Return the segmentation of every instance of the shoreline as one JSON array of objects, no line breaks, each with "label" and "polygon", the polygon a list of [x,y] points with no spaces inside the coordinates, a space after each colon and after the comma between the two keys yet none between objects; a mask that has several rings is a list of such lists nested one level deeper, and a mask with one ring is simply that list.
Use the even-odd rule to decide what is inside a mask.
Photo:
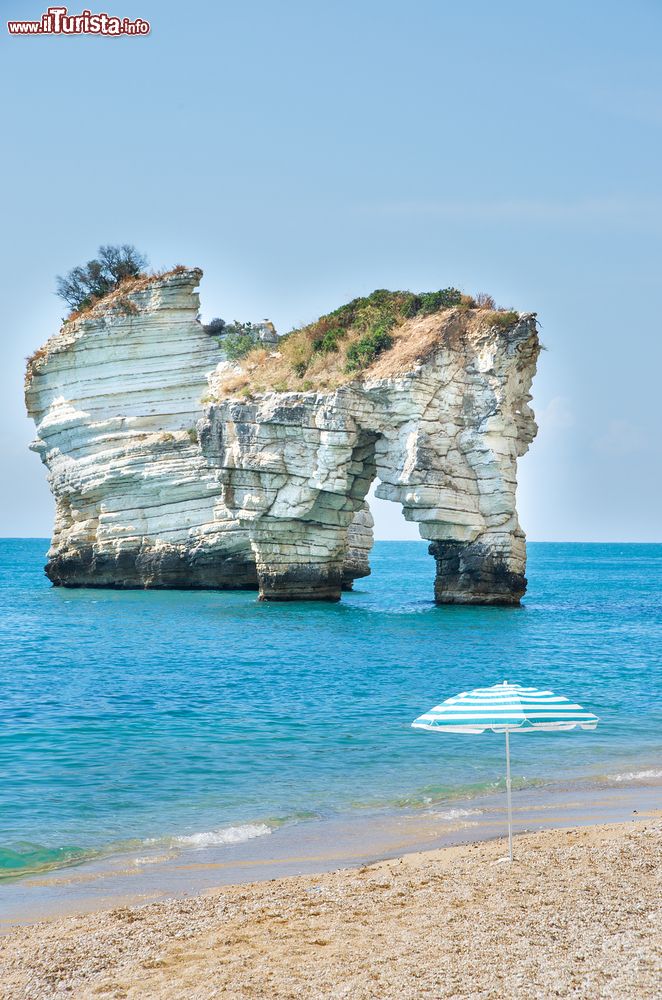
[{"label": "shoreline", "polygon": [[136,998],[295,998],[428,998],[518,995],[627,998],[656,996],[662,964],[662,922],[660,918],[659,859],[662,848],[662,812],[658,809],[627,822],[537,831],[516,836],[514,864],[503,863],[504,838],[407,854],[360,867],[221,887],[200,895],[61,918],[14,929],[0,940],[0,970],[5,1000],[28,996],[33,1000],[60,995]]},{"label": "shoreline", "polygon": [[[423,808],[347,814],[330,818],[317,818],[273,828],[268,834],[230,843],[214,843],[168,849],[162,842],[46,871],[0,881],[0,937],[16,926],[71,915],[104,911],[119,905],[142,905],[167,898],[191,898],[230,884],[244,884],[284,877],[321,874],[334,869],[374,863],[413,852],[494,841],[505,835],[505,796],[500,791],[468,798],[439,801]],[[590,779],[552,783],[518,790],[513,795],[515,836],[543,829],[590,826],[625,821],[644,815],[655,815],[662,803],[662,780],[596,782]],[[659,774],[652,769],[641,774]]]}]

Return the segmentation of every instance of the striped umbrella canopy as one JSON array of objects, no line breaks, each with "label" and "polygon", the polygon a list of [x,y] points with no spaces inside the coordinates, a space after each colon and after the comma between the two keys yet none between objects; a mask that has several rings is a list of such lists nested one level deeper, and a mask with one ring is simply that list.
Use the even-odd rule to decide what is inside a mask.
[{"label": "striped umbrella canopy", "polygon": [[441,732],[467,734],[481,734],[487,730],[505,734],[506,754],[506,780],[508,803],[509,858],[512,862],[512,817],[509,732],[541,730],[546,731],[567,731],[577,727],[588,730],[596,729],[599,718],[578,705],[548,689],[539,689],[505,682],[461,693],[444,701],[416,719],[412,724],[413,728]]}]

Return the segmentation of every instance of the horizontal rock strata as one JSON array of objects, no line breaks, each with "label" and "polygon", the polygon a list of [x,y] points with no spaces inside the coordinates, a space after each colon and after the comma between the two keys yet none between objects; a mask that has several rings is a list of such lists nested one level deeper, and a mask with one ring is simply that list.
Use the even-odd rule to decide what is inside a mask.
[{"label": "horizontal rock strata", "polygon": [[[149,282],[146,287],[98,305],[89,313],[67,324],[29,361],[26,385],[26,403],[39,434],[32,446],[45,463],[56,503],[55,526],[46,571],[53,583],[63,586],[254,589],[259,584],[248,529],[225,507],[218,469],[209,466],[199,447],[196,424],[203,412],[209,373],[227,365],[219,340],[206,334],[198,320],[200,270],[188,270]],[[367,556],[373,540],[363,514],[345,569],[345,586],[369,571]]]}]

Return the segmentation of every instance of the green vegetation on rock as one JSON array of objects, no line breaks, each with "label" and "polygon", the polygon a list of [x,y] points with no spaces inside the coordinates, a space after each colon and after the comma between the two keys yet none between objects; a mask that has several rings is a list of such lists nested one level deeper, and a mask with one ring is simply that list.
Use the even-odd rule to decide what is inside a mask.
[{"label": "green vegetation on rock", "polygon": [[225,324],[222,338],[219,342],[226,354],[229,360],[234,361],[241,359],[256,346],[256,331],[251,322],[242,323],[235,320],[234,324]]},{"label": "green vegetation on rock", "polygon": [[[356,298],[303,327],[296,328],[279,338],[276,352],[268,352],[263,345],[255,344],[247,333],[250,324],[234,324],[235,331],[231,336],[224,328],[221,342],[232,359],[245,358],[241,371],[224,379],[223,394],[241,393],[247,387],[251,393],[266,391],[284,392],[334,388],[357,378],[387,352],[393,352],[394,365],[413,364],[436,342],[445,312],[450,323],[452,310],[467,314],[465,322],[506,330],[518,321],[519,313],[497,309],[491,296],[481,293],[475,297],[467,295],[452,286],[435,291],[418,293],[377,289],[367,296]],[[410,325],[414,340],[409,348],[406,330]],[[439,321],[416,323],[439,313]]]},{"label": "green vegetation on rock", "polygon": [[393,341],[390,331],[403,320],[429,314],[464,304],[469,307],[474,302],[454,287],[418,294],[405,291],[374,290],[369,296],[356,298],[307,326],[291,332],[281,343],[281,350],[285,351],[296,375],[303,377],[316,356],[345,350],[344,370],[349,373],[359,372],[366,368],[382,353],[392,347]]},{"label": "green vegetation on rock", "polygon": [[389,331],[394,321],[388,320],[371,330],[348,347],[345,368],[347,372],[359,371],[367,367],[384,351],[389,349],[393,343],[393,339]]},{"label": "green vegetation on rock", "polygon": [[492,326],[494,326],[501,330],[506,330],[514,326],[517,322],[519,318],[519,313],[514,310],[499,311],[496,309],[493,313],[490,321]]}]

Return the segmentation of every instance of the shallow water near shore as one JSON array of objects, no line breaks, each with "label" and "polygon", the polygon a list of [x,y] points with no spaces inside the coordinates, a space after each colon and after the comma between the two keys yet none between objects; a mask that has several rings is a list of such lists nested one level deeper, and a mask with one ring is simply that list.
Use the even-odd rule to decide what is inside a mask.
[{"label": "shallow water near shore", "polygon": [[77,864],[76,872],[121,864],[121,859],[162,854],[196,858],[208,850],[219,860],[245,844],[266,858],[290,837],[304,838],[327,824],[389,823],[428,811],[488,810],[503,789],[503,740],[493,735],[444,737],[410,730],[410,720],[442,699],[470,687],[506,680],[551,687],[576,699],[602,718],[596,733],[515,735],[512,742],[514,778],[521,795],[549,792],[551,783],[610,789],[657,784],[662,775],[661,641],[662,637],[662,545],[529,544],[528,593],[521,609],[435,607],[431,600],[434,564],[422,542],[380,542],[372,555],[373,574],[337,605],[260,605],[254,593],[70,591],[52,588],[43,574],[45,539],[0,541],[0,589],[2,608],[0,761],[0,872],[12,880],[0,884],[0,906],[17,879]]},{"label": "shallow water near shore", "polygon": [[[344,815],[303,821],[300,825],[286,825],[258,835],[221,844],[206,842],[183,845],[172,842],[149,844],[54,871],[5,881],[0,890],[0,935],[15,926],[61,916],[112,909],[120,905],[141,905],[162,899],[195,896],[228,885],[261,882],[289,876],[316,875],[428,850],[500,839],[507,852],[505,795],[492,794],[421,809]],[[515,792],[513,814],[515,859],[518,852],[518,835],[543,829],[576,828],[626,821],[636,823],[662,817],[662,777],[601,785],[582,782]]]}]

